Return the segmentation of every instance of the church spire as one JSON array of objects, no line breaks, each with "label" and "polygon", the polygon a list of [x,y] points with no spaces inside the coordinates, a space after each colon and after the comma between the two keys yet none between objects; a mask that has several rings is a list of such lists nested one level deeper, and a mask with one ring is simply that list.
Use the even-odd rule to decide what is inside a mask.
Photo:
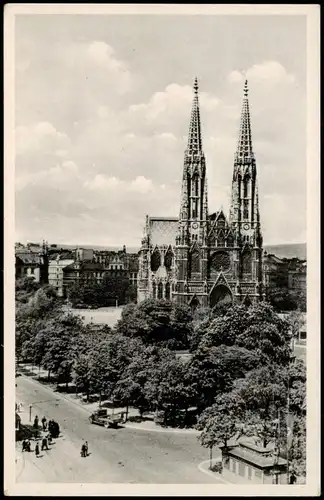
[{"label": "church spire", "polygon": [[201,128],[200,117],[199,101],[198,94],[198,80],[195,76],[193,87],[194,94],[193,99],[191,115],[190,119],[188,139],[187,154],[192,155],[198,154],[202,152]]},{"label": "church spire", "polygon": [[239,135],[236,154],[235,155],[235,161],[238,163],[242,163],[251,162],[254,160],[254,156],[252,144],[251,126],[249,105],[248,94],[248,83],[246,79],[245,81],[243,93],[243,100],[241,116]]}]

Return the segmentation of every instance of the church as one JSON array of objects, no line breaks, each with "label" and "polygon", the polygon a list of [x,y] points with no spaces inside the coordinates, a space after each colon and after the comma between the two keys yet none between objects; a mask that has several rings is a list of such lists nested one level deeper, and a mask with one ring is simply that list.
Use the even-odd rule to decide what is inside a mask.
[{"label": "church", "polygon": [[152,217],[147,215],[139,255],[139,268],[137,286],[138,304],[147,298],[168,299],[180,305],[188,305],[194,309],[198,307],[212,307],[221,303],[242,303],[249,305],[264,299],[262,255],[263,251],[259,209],[256,160],[253,153],[247,80],[245,82],[238,142],[234,161],[230,210],[227,218],[222,210],[209,213],[206,160],[203,149],[198,90],[198,82],[196,77],[193,87],[193,101],[189,127],[188,142],[184,157],[179,217]]}]

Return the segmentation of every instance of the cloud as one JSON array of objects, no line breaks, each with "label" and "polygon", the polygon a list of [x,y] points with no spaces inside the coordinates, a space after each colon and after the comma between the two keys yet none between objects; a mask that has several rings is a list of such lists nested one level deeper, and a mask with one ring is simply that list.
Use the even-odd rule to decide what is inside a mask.
[{"label": "cloud", "polygon": [[[16,76],[16,216],[18,233],[30,238],[71,241],[72,235],[76,241],[93,243],[140,244],[145,215],[176,216],[179,211],[182,169],[193,96],[192,84],[184,85],[188,78],[176,70],[166,75],[162,83],[148,85],[146,61],[142,58],[136,69],[131,71],[132,58],[125,48],[114,46],[113,38],[96,32],[92,37],[79,39],[74,35],[66,42],[18,44],[16,63],[18,70]],[[253,143],[257,160],[260,196],[263,206],[261,214],[267,240],[285,240],[285,234],[297,241],[298,227],[304,227],[303,208],[305,177],[305,104],[297,76],[280,61],[255,57],[244,73],[233,63],[232,71],[226,69],[206,92],[202,85],[199,94],[204,152],[206,156],[209,191],[209,209],[211,213],[223,205],[227,209],[229,204],[234,152],[237,142],[244,77],[249,79]],[[296,193],[295,213],[290,234],[279,212],[291,199],[289,188]],[[274,193],[284,201],[280,204],[272,197]]]},{"label": "cloud", "polygon": [[103,174],[98,174],[91,180],[85,180],[84,186],[89,189],[95,191],[114,191],[118,190],[118,196],[122,196],[123,192],[132,191],[140,193],[146,193],[152,189],[153,185],[152,180],[147,179],[143,176],[139,176],[129,182],[127,182],[116,177],[110,177]]},{"label": "cloud", "polygon": [[51,123],[44,121],[42,122],[34,123],[28,126],[24,125],[18,126],[16,129],[16,154],[27,154],[31,152],[36,152],[46,148],[56,148],[62,151],[60,148],[68,147],[70,141],[68,136],[64,133],[59,132]]},{"label": "cloud", "polygon": [[295,82],[295,76],[287,72],[287,70],[277,61],[266,61],[259,64],[256,64],[246,70],[245,72],[236,70],[231,71],[226,78],[231,83],[242,83],[246,78],[250,82],[260,85],[294,84]]}]

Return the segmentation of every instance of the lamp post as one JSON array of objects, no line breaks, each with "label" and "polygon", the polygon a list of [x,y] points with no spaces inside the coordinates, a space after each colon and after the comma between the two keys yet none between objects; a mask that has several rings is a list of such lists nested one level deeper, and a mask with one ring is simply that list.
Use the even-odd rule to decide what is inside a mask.
[{"label": "lamp post", "polygon": [[30,404],[29,407],[29,422],[31,422],[31,416],[32,404]]}]

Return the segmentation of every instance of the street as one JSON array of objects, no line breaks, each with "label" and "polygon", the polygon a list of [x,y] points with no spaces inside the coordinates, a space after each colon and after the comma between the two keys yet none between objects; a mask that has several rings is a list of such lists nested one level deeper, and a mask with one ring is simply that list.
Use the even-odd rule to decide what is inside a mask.
[{"label": "street", "polygon": [[[32,422],[37,414],[40,420],[44,415],[47,420],[54,419],[59,423],[62,436],[56,439],[50,451],[44,451],[39,458],[25,452],[22,456],[22,464],[17,472],[17,482],[104,483],[133,483],[174,484],[221,483],[217,478],[203,473],[197,468],[200,463],[208,458],[209,452],[198,444],[197,436],[186,433],[150,432],[127,428],[107,429],[88,423],[89,413],[86,409],[43,386],[34,380],[21,376],[16,381],[16,401],[23,403],[22,421],[27,423],[29,416],[29,405],[32,404]],[[80,451],[83,439],[88,441],[90,456],[86,458],[81,458]]]}]

